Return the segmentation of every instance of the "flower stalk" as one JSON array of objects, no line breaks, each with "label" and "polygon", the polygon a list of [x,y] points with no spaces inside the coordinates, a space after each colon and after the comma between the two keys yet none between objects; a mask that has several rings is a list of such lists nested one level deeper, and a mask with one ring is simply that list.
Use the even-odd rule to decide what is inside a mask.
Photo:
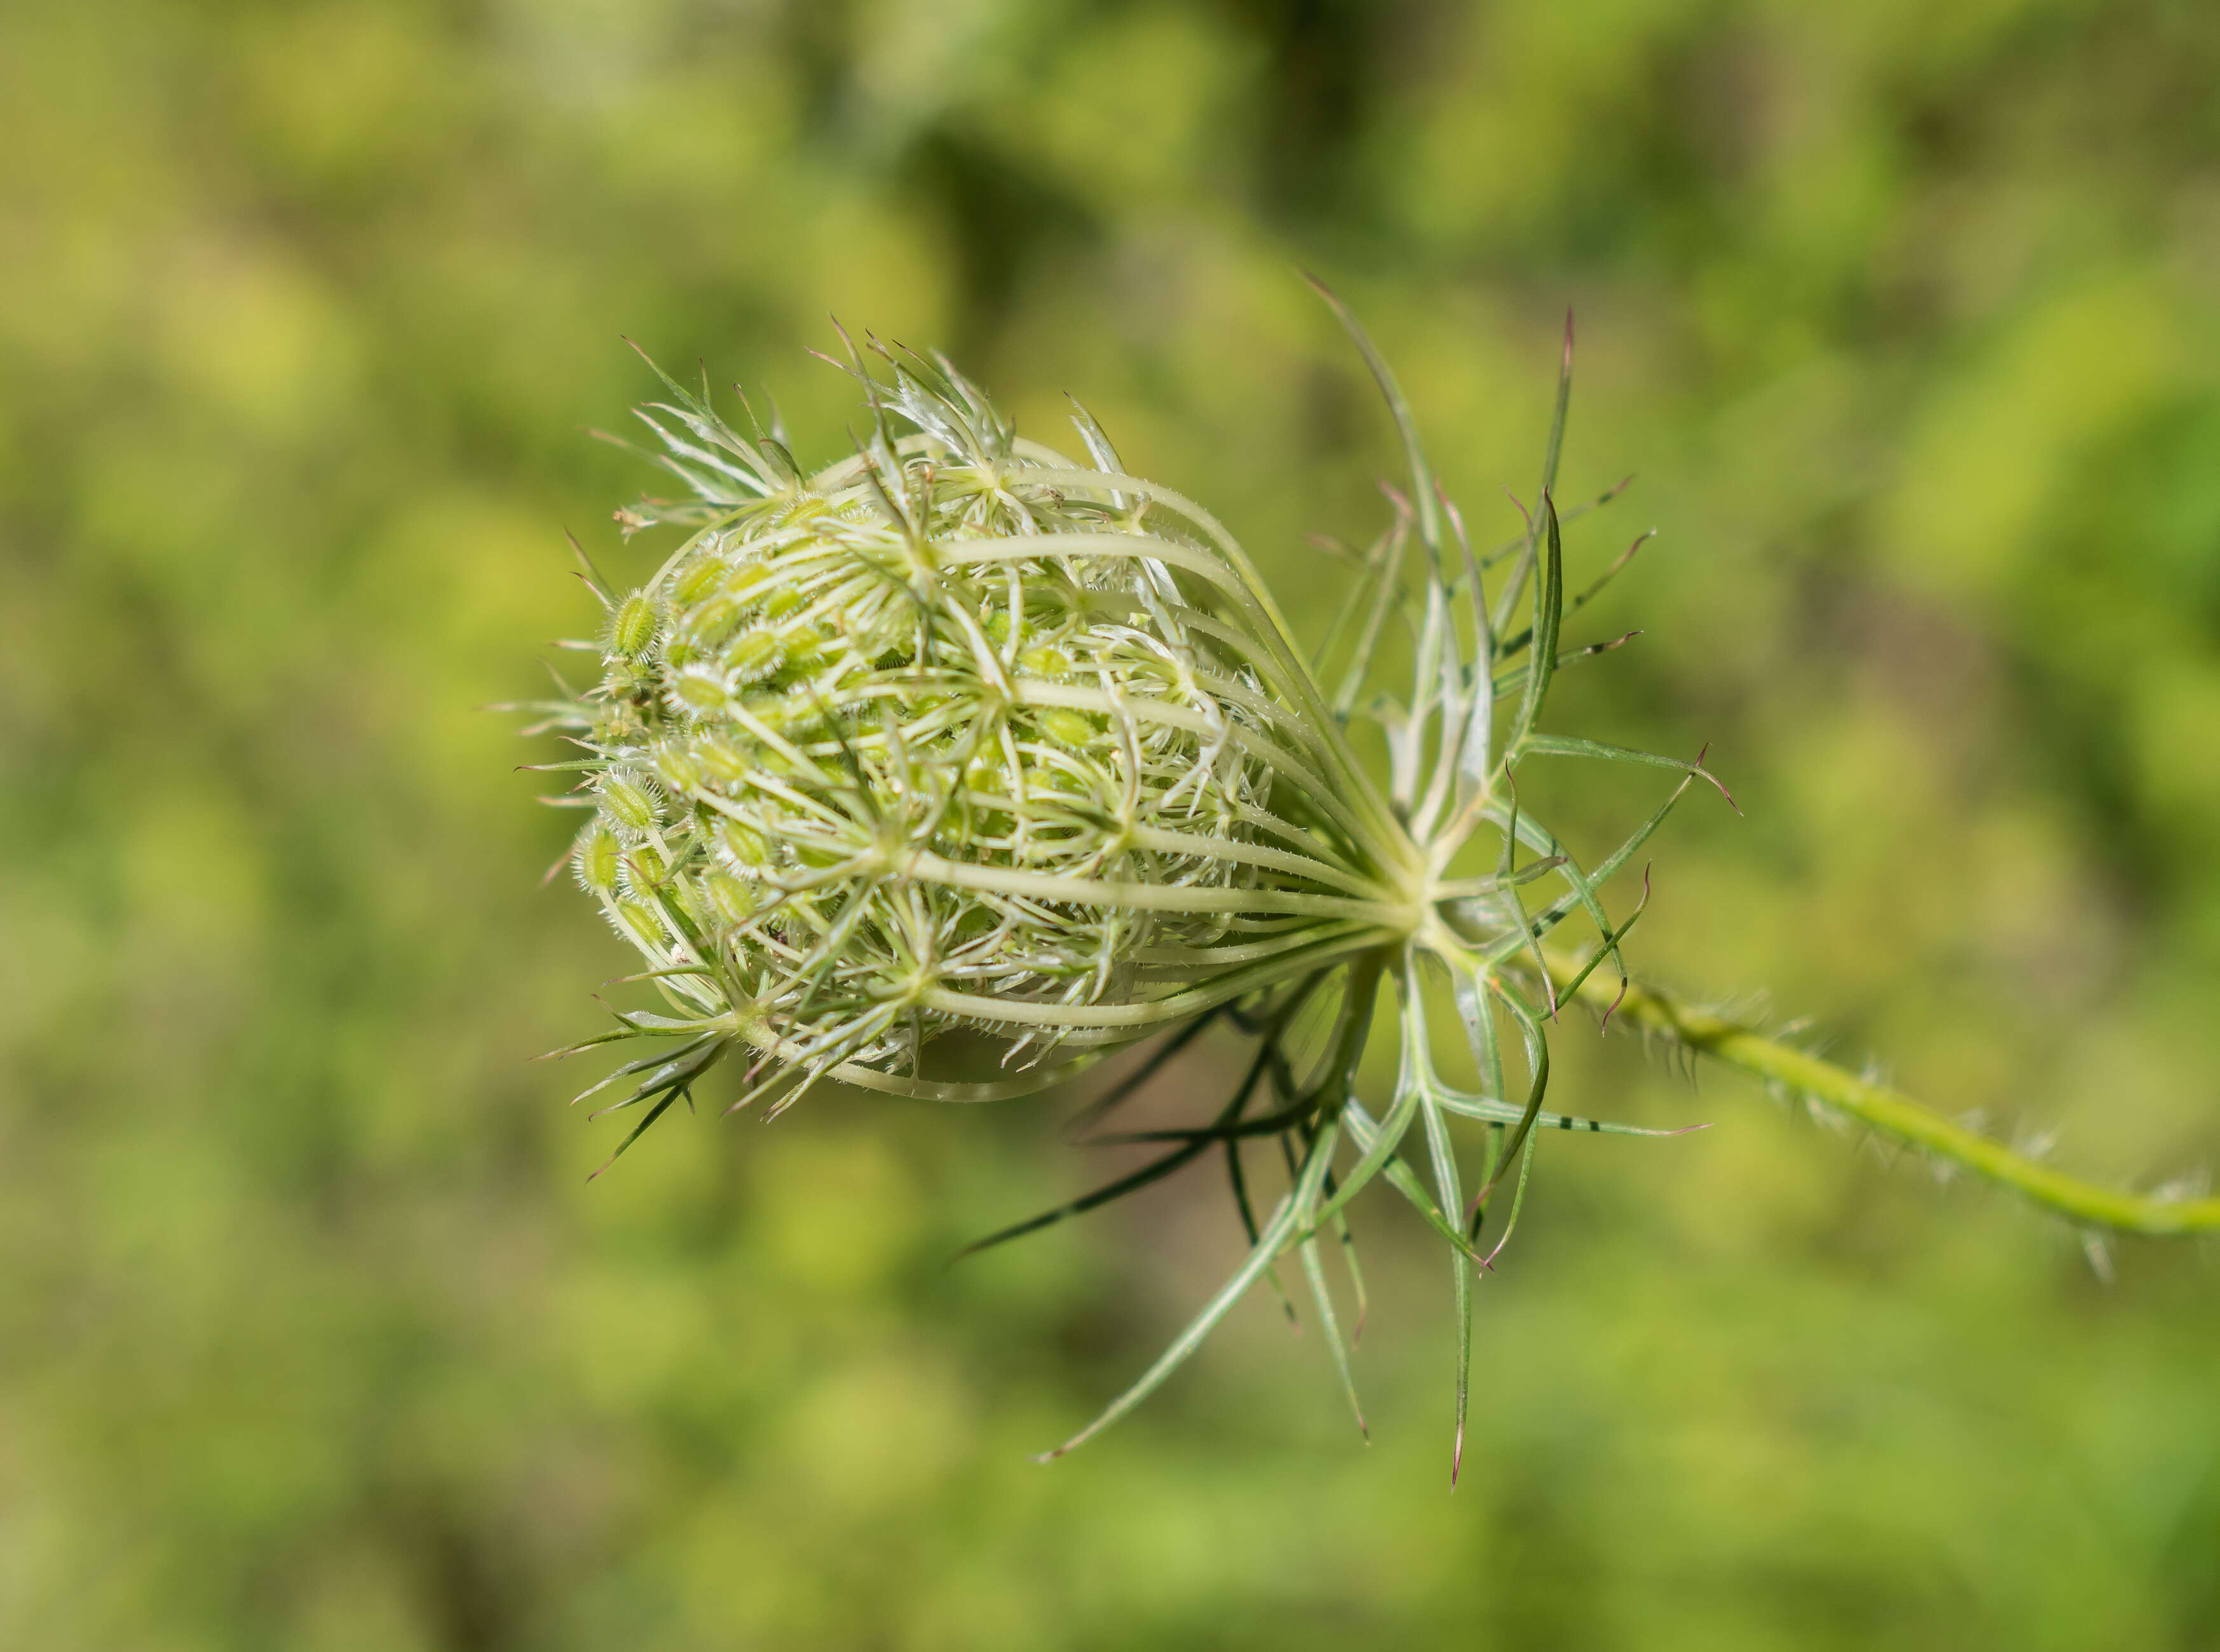
[{"label": "flower stalk", "polygon": [[[2152,1237],[2220,1233],[2220,1198],[2192,1196],[2186,1187],[2147,1194],[2129,1193],[2074,1178],[1935,1112],[1900,1091],[1858,1075],[1732,1018],[1685,1006],[1655,988],[1635,984],[1617,1006],[1617,1019],[1627,1026],[1673,1042],[1868,1127],[1880,1136],[1987,1180],[2080,1228]],[[1574,990],[1593,1007],[1606,1008],[1617,991],[1590,978]],[[1552,953],[1548,959],[1552,976],[1568,985],[1579,970],[1573,960]]]}]

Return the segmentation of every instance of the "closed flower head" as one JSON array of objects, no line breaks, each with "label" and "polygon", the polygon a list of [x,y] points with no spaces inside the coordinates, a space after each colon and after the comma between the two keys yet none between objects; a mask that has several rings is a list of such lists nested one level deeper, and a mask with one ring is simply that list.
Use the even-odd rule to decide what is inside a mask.
[{"label": "closed flower head", "polygon": [[[778,425],[741,431],[683,386],[640,412],[691,497],[618,512],[624,532],[675,527],[679,542],[645,584],[619,593],[587,573],[603,604],[592,685],[537,708],[580,749],[567,803],[589,814],[568,857],[578,886],[644,957],[662,1009],[620,1011],[608,1041],[655,1041],[602,1082],[638,1119],[619,1152],[715,1069],[737,1071],[733,1104],[776,1114],[825,1080],[931,1100],[982,1100],[1034,1091],[1143,1039],[1155,1050],[1093,1104],[1099,1119],[1205,1028],[1223,1026],[1253,1045],[1232,1094],[1191,1127],[1140,1132],[1159,1156],[1091,1194],[982,1240],[988,1244],[1117,1198],[1207,1155],[1223,1157],[1249,1256],[1171,1349],[1065,1449],[1123,1415],[1182,1361],[1248,1287],[1295,1256],[1352,1405],[1351,1368],[1320,1255],[1360,1190],[1385,1180],[1446,1244],[1454,1260],[1458,1439],[1465,1414],[1473,1285],[1508,1238],[1543,1131],[1663,1134],[1544,1110],[1552,1025],[1568,999],[1741,1067],[2089,1223],[2165,1232],[2220,1226],[2220,1206],[2109,1194],[2049,1173],[1756,1030],[1631,986],[1618,950],[1643,907],[1613,919],[1603,897],[1704,767],[1543,729],[1556,676],[1629,639],[1568,645],[1562,625],[1631,562],[1643,538],[1568,596],[1561,525],[1613,494],[1560,514],[1554,496],[1569,384],[1570,333],[1535,508],[1503,545],[1477,551],[1431,474],[1388,367],[1331,295],[1402,434],[1409,472],[1385,532],[1353,564],[1354,595],[1323,647],[1306,656],[1242,548],[1200,504],[1126,471],[1095,421],[1076,409],[1073,453],[1024,439],[950,364],[868,342],[845,362],[864,397],[863,437],[852,455],[814,473],[798,465]],[[1585,863],[1520,804],[1519,771],[1534,758],[1630,763],[1676,776],[1670,795],[1606,857]],[[1397,1071],[1384,1102],[1360,1095],[1358,1069],[1381,1008],[1393,1014]],[[1001,1074],[983,1082],[936,1063],[935,1040],[961,1031],[997,1052]],[[1254,1200],[1248,1152],[1277,1144],[1281,1193]],[[1350,744],[1363,720],[1387,750],[1384,784]],[[1461,1072],[1438,1069],[1434,1024],[1462,1032]],[[1391,660],[1408,668],[1400,695],[1376,680]]]}]

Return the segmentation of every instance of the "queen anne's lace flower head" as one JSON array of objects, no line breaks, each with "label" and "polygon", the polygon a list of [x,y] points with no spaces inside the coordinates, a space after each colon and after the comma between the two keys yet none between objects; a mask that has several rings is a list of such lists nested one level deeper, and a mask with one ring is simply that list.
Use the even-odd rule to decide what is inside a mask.
[{"label": "queen anne's lace flower head", "polygon": [[[1092,1107],[1098,1117],[1207,1026],[1225,1025],[1254,1042],[1253,1059],[1213,1117],[1144,1136],[1160,1157],[987,1244],[1109,1200],[1210,1153],[1222,1156],[1250,1248],[1246,1261],[1170,1350],[1072,1444],[1137,1405],[1281,1257],[1296,1254],[1344,1386],[1351,1375],[1319,1244],[1361,1188],[1387,1180],[1455,1253],[1459,1441],[1468,1389],[1472,1283],[1508,1237],[1540,1129],[1661,1134],[1545,1111],[1550,1023],[1570,996],[2008,1185],[2085,1225],[2161,1232],[2220,1230],[2220,1201],[2126,1195],[2071,1181],[1749,1026],[1595,975],[1642,912],[1612,920],[1601,896],[1703,767],[1541,729],[1555,674],[1617,645],[1564,646],[1561,628],[1635,553],[1568,597],[1554,486],[1570,379],[1562,378],[1537,508],[1522,533],[1483,556],[1432,479],[1393,377],[1350,321],[1404,439],[1411,477],[1317,665],[1336,664],[1329,695],[1241,548],[1200,505],[1130,474],[1083,409],[1075,418],[1082,459],[1023,439],[951,366],[873,346],[877,371],[851,351],[868,420],[853,457],[805,474],[776,428],[743,435],[687,390],[641,411],[693,498],[619,512],[627,532],[675,525],[685,537],[649,581],[621,594],[588,574],[604,606],[593,685],[539,708],[582,750],[566,803],[588,814],[567,858],[579,883],[640,955],[669,1013],[624,1011],[606,1038],[659,1043],[603,1080],[644,1130],[722,1063],[742,1069],[733,1104],[779,1111],[824,1079],[934,1100],[982,1100],[1037,1089],[1133,1041],[1169,1035]],[[1585,864],[1519,804],[1520,765],[1537,757],[1634,763],[1678,772],[1681,786],[1610,855]],[[1387,1102],[1369,1109],[1356,1080],[1376,1009],[1394,1003],[1400,1061]],[[1472,1063],[1461,1085],[1437,1070],[1428,988],[1449,985]],[[934,1071],[937,1037],[960,1030],[998,1050],[1002,1075],[984,1083]],[[1286,1189],[1267,1210],[1252,1202],[1244,1148],[1277,1140]],[[1377,783],[1350,742],[1363,719],[1387,748],[1387,784]],[[1486,1125],[1474,1191],[1450,1122]],[[1382,693],[1374,667],[1396,653],[1410,666],[1407,693]],[[1481,1234],[1499,1184],[1512,1189],[1490,1249]],[[1594,928],[1584,956],[1558,950],[1568,920]]]},{"label": "queen anne's lace flower head", "polygon": [[[1207,1125],[1169,1132],[1154,1163],[1008,1235],[1113,1198],[1213,1150],[1224,1152],[1251,1256],[1174,1349],[1087,1432],[1137,1404],[1282,1253],[1300,1250],[1344,1381],[1348,1363],[1317,1261],[1316,1233],[1382,1174],[1468,1261],[1488,1194],[1546,1123],[1544,1014],[1617,947],[1594,888],[1624,864],[1664,812],[1588,873],[1518,806],[1512,771],[1531,752],[1611,753],[1537,733],[1564,605],[1556,515],[1545,496],[1490,605],[1484,570],[1430,477],[1391,377],[1357,334],[1407,439],[1412,489],[1361,567],[1360,595],[1326,651],[1344,666],[1329,696],[1242,548],[1199,504],[1126,472],[1094,420],[1075,408],[1081,459],[1023,439],[951,365],[879,346],[849,358],[866,398],[866,431],[853,456],[814,475],[798,466],[777,427],[744,435],[683,387],[640,412],[691,497],[618,512],[626,533],[675,525],[685,537],[649,581],[621,594],[587,573],[605,608],[592,687],[539,708],[582,751],[569,803],[589,814],[567,857],[579,883],[644,958],[670,1013],[620,1012],[611,1040],[664,1041],[603,1080],[639,1118],[624,1146],[728,1058],[745,1071],[733,1107],[787,1107],[822,1079],[937,1100],[982,1100],[1037,1089],[1127,1044],[1170,1033],[1105,1106],[1219,1019],[1258,1041],[1244,1079]],[[1461,1091],[1435,1071],[1420,967],[1429,958],[1455,983],[1481,1088]],[[1394,1100],[1375,1118],[1355,1088],[1369,1028],[1392,982],[1404,1056]],[[1002,1075],[969,1082],[932,1070],[934,1038],[962,1029],[999,1049]],[[1412,694],[1360,705],[1382,639],[1399,614],[1410,627]],[[1277,1137],[1292,1180],[1269,1214],[1252,1209],[1241,1148]],[[1445,1119],[1491,1122],[1480,1190],[1467,1201]],[[1595,922],[1603,943],[1584,963],[1545,955],[1542,938],[1575,914]],[[1358,715],[1375,722],[1391,758],[1384,789],[1355,753],[1348,729]],[[1422,1119],[1433,1176],[1423,1183],[1395,1150]],[[1525,1055],[1526,1094],[1505,1096],[1504,1029]],[[1533,913],[1518,891],[1546,876],[1568,888]],[[1404,578],[1414,547],[1425,565],[1415,602]],[[1506,621],[1531,597],[1533,623],[1506,639]]]},{"label": "queen anne's lace flower head", "polygon": [[854,458],[805,478],[776,435],[741,436],[691,395],[647,410],[697,500],[626,512],[627,527],[681,522],[693,533],[644,587],[608,600],[597,684],[563,713],[581,745],[590,817],[571,857],[579,881],[683,1006],[751,1049],[764,1088],[787,1103],[820,1076],[939,1093],[922,1075],[922,1050],[938,1033],[964,1027],[1002,1041],[1010,1091],[1045,1082],[1081,1058],[1377,944],[1394,892],[1364,851],[1363,786],[1315,729],[1319,708],[1258,591],[1200,510],[1123,475],[1107,439],[1080,413],[1084,464],[1022,439],[952,368],[889,353],[892,383],[867,384],[873,432]]}]

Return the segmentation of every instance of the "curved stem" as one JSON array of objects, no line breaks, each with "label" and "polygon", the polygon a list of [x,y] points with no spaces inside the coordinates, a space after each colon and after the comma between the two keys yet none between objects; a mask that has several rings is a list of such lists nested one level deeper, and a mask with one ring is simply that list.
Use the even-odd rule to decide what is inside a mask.
[{"label": "curved stem", "polygon": [[[2220,1232],[2220,1197],[2173,1200],[2113,1190],[2061,1174],[1940,1116],[1910,1097],[1764,1035],[1752,1026],[1685,1006],[1652,988],[1629,986],[1614,1013],[1618,1018],[1736,1068],[1807,1095],[1885,1135],[1968,1169],[2080,1225],[2153,1236]],[[1617,982],[1591,973],[1575,994],[1597,1007],[1608,1007],[1619,993]],[[1555,952],[1547,957],[1550,972],[1562,986],[1568,986],[1584,966]]]}]

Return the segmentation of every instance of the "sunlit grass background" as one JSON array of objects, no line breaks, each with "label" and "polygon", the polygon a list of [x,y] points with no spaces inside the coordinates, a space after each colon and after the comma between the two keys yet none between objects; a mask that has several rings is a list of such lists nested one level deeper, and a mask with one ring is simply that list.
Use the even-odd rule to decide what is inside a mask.
[{"label": "sunlit grass background", "polygon": [[[1099,1175],[1041,1104],[963,1113],[829,1094],[773,1126],[677,1116],[589,1188],[613,1136],[562,1108],[573,1075],[525,1059],[597,1025],[588,991],[627,960],[577,897],[536,882],[564,840],[490,701],[533,693],[546,641],[592,623],[562,533],[627,571],[608,511],[650,480],[581,427],[615,427],[652,382],[619,337],[771,391],[814,456],[846,443],[826,315],[954,353],[1051,441],[1078,392],[1141,471],[1205,499],[1248,540],[1308,625],[1339,599],[1305,531],[1369,532],[1385,421],[1298,265],[1340,284],[1400,365],[1445,475],[1485,533],[1533,486],[1563,308],[1581,327],[1567,498],[1637,471],[1629,500],[1573,533],[1578,568],[1662,532],[1579,635],[1646,634],[1565,688],[1559,726],[1689,755],[1706,740],[1748,817],[1693,800],[1662,838],[1637,963],[1684,990],[1772,998],[1945,1109],[2061,1135],[2064,1161],[2148,1184],[2220,1155],[2220,14],[2188,0],[1498,4],[1350,0],[704,0],[216,4],[13,0],[0,38],[0,1643],[29,1649],[1514,1647],[2220,1646],[2220,1275],[2209,1252],[2130,1244],[2104,1289],[2069,1235],[1791,1117],[1736,1079],[1689,1080],[1568,1025],[1564,1106],[1712,1131],[1668,1142],[1545,1140],[1522,1237],[1480,1297],[1478,1431],[1447,1494],[1450,1350],[1441,1259],[1392,1200],[1360,1208],[1375,1300],[1359,1363],[1377,1441],[1358,1443],[1319,1350],[1261,1297],[1143,1414],[1052,1469],[1029,1463],[1146,1362],[1238,1248],[1211,1179],[948,1271],[955,1247]],[[1593,852],[1647,794],[1611,770],[1561,776],[1553,807]]]}]

